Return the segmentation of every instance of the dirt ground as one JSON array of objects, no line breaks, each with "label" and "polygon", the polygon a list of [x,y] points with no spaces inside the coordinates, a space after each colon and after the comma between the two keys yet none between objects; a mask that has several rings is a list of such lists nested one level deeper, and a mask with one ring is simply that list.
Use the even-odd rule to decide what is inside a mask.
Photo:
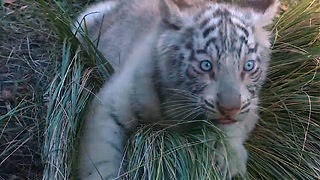
[{"label": "dirt ground", "polygon": [[51,68],[54,63],[51,58],[53,47],[56,40],[54,34],[46,25],[39,15],[40,10],[33,2],[9,0],[3,2],[3,5],[0,10],[0,110],[0,179],[42,179],[43,166],[41,158],[42,144],[41,134],[43,133],[43,123],[46,115],[45,111],[43,95],[52,76],[49,72],[54,68]]},{"label": "dirt ground", "polygon": [[[21,179],[42,179],[44,164],[42,155],[43,149],[45,120],[47,115],[45,106],[46,100],[44,96],[53,77],[60,64],[62,44],[53,27],[51,22],[47,18],[45,13],[37,0],[2,0],[0,3],[0,179],[10,180]],[[67,14],[77,14],[84,6],[95,1],[89,0],[70,0],[68,1],[59,1],[60,5],[66,8]],[[55,11],[54,1],[44,1]]]}]

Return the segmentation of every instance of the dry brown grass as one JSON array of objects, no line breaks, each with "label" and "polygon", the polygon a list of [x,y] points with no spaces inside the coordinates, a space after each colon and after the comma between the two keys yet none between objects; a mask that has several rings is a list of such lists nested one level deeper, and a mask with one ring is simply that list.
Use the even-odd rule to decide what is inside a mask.
[{"label": "dry brown grass", "polygon": [[41,179],[43,168],[41,156],[41,146],[42,140],[41,136],[43,132],[42,123],[45,116],[45,110],[43,97],[43,93],[50,78],[47,72],[51,69],[50,54],[53,49],[52,44],[56,38],[52,35],[53,33],[46,25],[46,23],[38,16],[39,8],[31,2],[19,1],[4,1],[9,3],[4,3],[0,10],[0,36],[1,40],[0,49],[0,148],[0,179]]}]

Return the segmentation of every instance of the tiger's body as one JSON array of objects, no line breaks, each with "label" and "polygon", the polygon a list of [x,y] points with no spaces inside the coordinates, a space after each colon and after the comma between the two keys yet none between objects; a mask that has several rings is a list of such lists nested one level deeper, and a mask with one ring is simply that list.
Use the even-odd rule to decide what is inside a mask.
[{"label": "tiger's body", "polygon": [[[80,179],[111,179],[119,177],[123,152],[127,136],[141,121],[156,122],[160,119],[191,118],[204,114],[208,120],[213,121],[226,135],[232,157],[226,158],[222,156],[216,160],[220,169],[232,177],[236,175],[246,173],[247,153],[243,144],[258,121],[258,100],[259,90],[264,81],[268,65],[270,51],[269,34],[263,27],[270,23],[275,15],[278,2],[274,0],[265,0],[249,1],[241,6],[207,2],[200,0],[124,0],[122,1],[106,1],[90,7],[79,16],[78,21],[84,28],[82,21],[85,17],[89,37],[94,41],[99,38],[98,48],[115,69],[115,73],[97,95],[92,103],[84,124],[80,145],[79,159]],[[184,111],[173,113],[170,104],[176,103],[172,97],[175,93],[186,96],[182,101],[188,104],[188,112]],[[222,146],[217,145],[217,151],[225,151]],[[174,107],[180,107],[178,102]]]}]

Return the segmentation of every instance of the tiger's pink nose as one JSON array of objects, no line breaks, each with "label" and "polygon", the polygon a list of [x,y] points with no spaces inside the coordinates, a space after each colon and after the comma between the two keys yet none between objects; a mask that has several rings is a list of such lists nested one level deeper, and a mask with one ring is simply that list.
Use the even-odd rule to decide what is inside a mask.
[{"label": "tiger's pink nose", "polygon": [[240,108],[232,108],[228,109],[230,108],[226,108],[222,106],[220,106],[218,105],[219,112],[223,115],[225,116],[232,117],[234,116],[239,112]]},{"label": "tiger's pink nose", "polygon": [[240,110],[241,106],[241,95],[239,94],[220,93],[219,93],[217,95],[218,99],[217,106],[220,113],[225,116],[232,117],[236,115]]}]

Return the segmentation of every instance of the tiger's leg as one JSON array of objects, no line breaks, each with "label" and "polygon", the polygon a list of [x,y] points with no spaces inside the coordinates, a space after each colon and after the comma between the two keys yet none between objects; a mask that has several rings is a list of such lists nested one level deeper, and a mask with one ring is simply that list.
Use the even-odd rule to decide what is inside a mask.
[{"label": "tiger's leg", "polygon": [[[115,102],[113,98],[103,100],[104,96],[100,98],[95,99],[87,116],[83,129],[80,145],[79,159],[80,164],[79,175],[80,179],[92,180],[103,179],[113,179],[120,175],[121,163],[123,159],[123,152],[127,137],[127,133],[134,127],[133,123],[128,122],[130,119],[125,119],[123,114],[118,111],[119,103]],[[120,111],[124,113],[127,111]]]},{"label": "tiger's leg", "polygon": [[222,129],[226,136],[225,143],[222,145],[220,144],[217,149],[217,156],[216,161],[222,173],[227,176],[232,177],[236,175],[245,176],[247,169],[248,153],[243,144],[247,139],[250,133],[258,122],[258,118],[254,115],[257,114],[256,109],[251,111],[247,118],[242,121],[230,126],[221,125],[219,129]]},{"label": "tiger's leg", "polygon": [[[152,63],[148,63],[139,58],[140,61],[133,61],[124,67],[122,71],[115,74],[101,90],[95,98],[86,117],[83,129],[83,133],[80,140],[80,150],[79,155],[80,165],[80,175],[81,179],[108,179],[116,178],[119,173],[121,163],[124,149],[128,134],[131,133],[138,123],[136,115],[139,114],[139,120],[155,120],[159,119],[159,106],[158,97],[154,88],[152,77]],[[143,65],[146,69],[140,69]],[[131,58],[136,57],[133,54]]]},{"label": "tiger's leg", "polygon": [[242,138],[243,134],[243,132],[239,129],[243,129],[238,125],[241,123],[237,123],[237,124],[225,126],[226,125],[221,125],[219,126],[224,132],[226,136],[222,141],[217,144],[215,156],[215,163],[217,163],[218,167],[219,168],[222,175],[226,179],[230,179],[236,175],[242,175],[246,172],[247,152],[244,147],[243,144],[244,139]]}]

